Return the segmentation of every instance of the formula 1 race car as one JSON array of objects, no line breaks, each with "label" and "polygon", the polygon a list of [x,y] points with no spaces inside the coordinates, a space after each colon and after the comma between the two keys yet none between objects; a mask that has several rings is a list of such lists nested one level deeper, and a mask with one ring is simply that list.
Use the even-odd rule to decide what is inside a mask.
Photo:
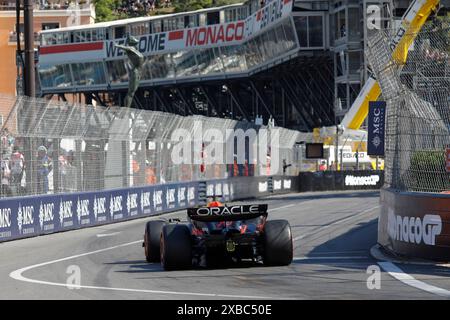
[{"label": "formula 1 race car", "polygon": [[190,208],[186,211],[188,218],[186,223],[176,219],[164,220],[154,220],[147,222],[144,237],[145,256],[148,262],[161,262],[162,267],[166,270],[185,269],[195,267],[222,266],[224,262],[238,262],[247,259],[273,266],[282,266],[289,265],[293,258],[293,243],[290,225],[287,220],[268,220],[267,204],[251,205],[238,205],[226,206],[216,201],[204,207]]}]

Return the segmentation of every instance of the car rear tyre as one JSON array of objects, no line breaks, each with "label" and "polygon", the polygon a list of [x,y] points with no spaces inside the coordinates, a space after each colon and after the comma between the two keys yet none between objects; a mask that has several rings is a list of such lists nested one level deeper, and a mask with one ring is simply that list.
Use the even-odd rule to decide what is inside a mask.
[{"label": "car rear tyre", "polygon": [[191,236],[189,228],[185,225],[181,224],[168,224],[163,227],[160,240],[161,262],[162,267],[166,270],[175,270],[192,268],[192,253]]},{"label": "car rear tyre", "polygon": [[272,220],[266,222],[264,229],[264,256],[263,260],[265,265],[274,266],[283,266],[288,265],[292,262],[293,256],[293,243],[291,229],[287,220]]},{"label": "car rear tyre", "polygon": [[148,262],[160,262],[160,238],[163,227],[167,222],[163,220],[154,220],[147,222],[145,230],[144,239],[144,244],[146,260]]}]

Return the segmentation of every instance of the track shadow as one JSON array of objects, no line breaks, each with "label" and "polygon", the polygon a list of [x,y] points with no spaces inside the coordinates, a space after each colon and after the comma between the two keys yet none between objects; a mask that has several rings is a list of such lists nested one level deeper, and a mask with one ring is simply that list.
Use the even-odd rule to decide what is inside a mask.
[{"label": "track shadow", "polygon": [[[260,263],[255,263],[250,261],[208,268],[194,268],[186,270],[172,271],[164,271],[159,263],[149,263],[144,260],[127,260],[104,263],[110,265],[120,266],[120,270],[114,272],[128,275],[141,280],[154,280],[194,278],[199,280],[224,277],[234,279],[241,276],[258,281],[271,281],[275,278],[281,281],[288,281],[302,277],[309,280],[326,281],[333,283],[358,283],[362,281],[358,278],[350,278],[342,274],[343,270],[352,270],[365,274],[368,266],[376,264],[376,260],[370,256],[369,250],[377,242],[377,218],[357,225],[343,234],[329,240],[314,248],[304,257],[296,257],[290,266],[282,267],[267,267]],[[442,267],[407,265],[398,265],[401,269],[410,274],[427,275],[425,282],[432,284],[441,279],[450,277],[450,269]],[[310,264],[312,268],[301,268]],[[448,287],[444,284],[436,284],[442,287]],[[393,282],[398,281],[391,278]]]},{"label": "track shadow", "polygon": [[[370,249],[377,241],[377,231],[378,219],[376,218],[369,221],[357,224],[355,227],[336,237],[332,238],[318,246],[314,247],[306,256],[305,259],[296,260],[294,263],[299,264],[311,264],[318,265],[329,268],[328,272],[336,271],[337,268],[356,269],[365,272],[368,265],[376,263],[374,259],[370,255]],[[327,272],[327,269],[321,269],[321,271]]]},{"label": "track shadow", "polygon": [[[152,272],[165,272],[159,263],[149,263],[144,260],[136,260],[134,261],[120,261],[108,263],[104,263],[107,265],[123,265],[128,266],[129,270],[121,270],[116,272],[125,273],[129,273]],[[197,267],[193,267],[188,271],[196,271],[227,270],[231,269],[254,268],[267,268],[261,263],[254,262],[250,261],[243,261],[239,263],[227,263],[226,265],[220,266]],[[183,271],[182,269],[177,271]]]},{"label": "track shadow", "polygon": [[[229,270],[247,268],[255,268],[255,274],[260,273],[266,275],[281,274],[279,275],[296,274],[301,271],[292,269],[304,264],[312,264],[325,266],[329,266],[331,271],[334,268],[346,268],[367,269],[368,261],[375,262],[370,256],[369,251],[372,246],[376,243],[377,233],[377,219],[372,220],[358,225],[354,228],[343,234],[324,243],[310,251],[305,258],[299,260],[295,259],[290,267],[276,267],[274,268],[265,266],[261,263],[257,263],[250,261],[242,261],[242,262],[204,268],[196,267],[188,270],[191,271],[199,271],[198,276],[210,277],[210,274],[205,275],[201,272],[215,270],[215,276],[220,275],[220,270]],[[165,272],[159,263],[149,263],[144,260],[128,260],[111,262],[104,264],[111,265],[119,265],[127,268],[115,272],[131,274]],[[339,255],[333,254],[333,256],[337,256],[336,259],[327,259],[327,252],[342,252]],[[359,256],[356,260],[348,259],[352,254]],[[367,256],[367,259],[361,259],[361,256]],[[339,256],[346,256],[346,259],[339,258]],[[189,276],[197,276],[190,272]],[[353,253],[358,251],[358,254]],[[258,272],[258,269],[263,272]],[[169,272],[168,275],[173,272]]]},{"label": "track shadow", "polygon": [[[144,260],[140,261],[136,261],[128,264],[128,269],[115,271],[115,272],[137,276],[142,276],[135,279],[154,279],[177,278],[195,278],[202,279],[222,277],[235,277],[244,276],[248,278],[277,277],[288,277],[298,275],[299,271],[294,263],[290,266],[280,267],[271,267],[265,266],[261,263],[258,263],[246,261],[243,262],[220,267],[193,267],[189,269],[183,270],[167,271],[163,269],[159,263],[149,263]],[[126,261],[117,261],[119,262],[105,263],[109,265],[127,265]],[[242,269],[252,269],[252,273],[244,272]],[[229,272],[233,270],[233,274]]]},{"label": "track shadow", "polygon": [[[369,264],[376,264],[376,260],[370,256],[370,248],[377,243],[377,238],[378,218],[359,224],[347,232],[324,243],[316,247],[307,254],[308,259],[293,262],[299,264],[318,264],[332,267],[365,270]],[[400,264],[396,265],[409,274],[426,275],[431,277],[426,280],[433,280],[433,276],[440,277],[445,277],[450,279],[450,268],[446,267],[428,265]],[[340,252],[332,255],[337,257],[334,259],[322,259],[326,257],[328,252]],[[348,259],[353,255],[358,257],[358,259]],[[346,259],[338,258],[345,255]],[[367,259],[360,258],[367,256]]]}]

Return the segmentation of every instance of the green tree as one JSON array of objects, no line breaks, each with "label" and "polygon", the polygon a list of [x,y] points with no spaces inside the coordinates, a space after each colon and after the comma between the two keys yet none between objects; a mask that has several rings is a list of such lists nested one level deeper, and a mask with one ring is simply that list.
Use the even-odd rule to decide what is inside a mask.
[{"label": "green tree", "polygon": [[94,0],[95,9],[96,13],[96,22],[100,22],[109,21],[115,20],[121,18],[119,14],[117,13],[117,9],[119,6],[121,2],[120,0]]},{"label": "green tree", "polygon": [[184,12],[189,11],[196,10],[209,7],[212,3],[212,0],[173,0],[172,3],[175,12]]},{"label": "green tree", "polygon": [[175,12],[183,12],[197,10],[201,9],[214,7],[226,5],[242,2],[241,0],[173,0],[172,3]]},{"label": "green tree", "polygon": [[243,0],[217,0],[213,1],[213,6],[221,6],[228,5],[232,4],[246,2]]},{"label": "green tree", "polygon": [[446,190],[450,190],[450,182],[449,175],[445,170],[445,154],[443,150],[422,150],[414,152],[411,158],[411,165],[404,178],[406,186],[411,190],[415,191],[434,192],[440,192]]}]

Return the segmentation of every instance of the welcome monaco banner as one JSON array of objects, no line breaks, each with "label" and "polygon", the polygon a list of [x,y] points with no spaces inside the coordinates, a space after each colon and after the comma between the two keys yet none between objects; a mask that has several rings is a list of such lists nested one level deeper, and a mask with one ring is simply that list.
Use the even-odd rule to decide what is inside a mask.
[{"label": "welcome monaco banner", "polygon": [[[149,34],[138,37],[138,50],[146,56],[157,54],[162,54],[170,52],[182,51],[188,49],[198,49],[216,46],[229,46],[239,44],[255,36],[271,26],[277,23],[289,15],[292,10],[293,0],[273,0],[267,2],[265,6],[251,15],[247,19],[233,22],[198,27],[158,33]],[[114,46],[117,44],[124,44],[127,38],[122,38],[113,40],[59,45],[43,46],[39,48],[39,63],[56,63],[62,61],[67,61],[67,54],[70,54],[71,61],[85,61],[91,59],[103,59],[112,60],[124,58],[124,51]]]}]

